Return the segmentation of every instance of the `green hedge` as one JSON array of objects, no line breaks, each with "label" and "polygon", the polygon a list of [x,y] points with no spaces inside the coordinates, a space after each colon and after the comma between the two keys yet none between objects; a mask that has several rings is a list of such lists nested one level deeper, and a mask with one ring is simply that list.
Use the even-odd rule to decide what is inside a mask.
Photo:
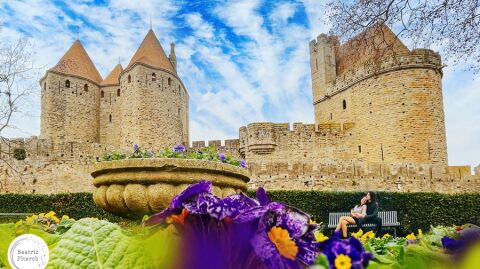
[{"label": "green hedge", "polygon": [[[404,235],[420,228],[426,232],[431,225],[462,225],[466,223],[470,223],[480,225],[480,194],[462,194],[416,193],[377,192],[380,211],[397,211],[401,227],[397,231]],[[329,212],[348,212],[361,198],[366,193],[338,192],[304,191],[273,191],[268,193],[272,200],[281,201],[285,203],[296,207],[312,215],[315,220],[327,225]]]},{"label": "green hedge", "polygon": [[[430,225],[461,225],[467,223],[480,225],[480,194],[459,194],[453,195],[434,193],[411,193],[377,192],[381,211],[397,210],[400,223],[400,234],[405,234],[420,228],[425,231],[429,229]],[[94,205],[91,193],[77,193],[73,194],[56,194],[52,195],[30,194],[0,194],[0,213],[24,212],[33,213],[46,212],[53,210],[60,216],[65,214],[77,219],[88,217],[95,217],[116,222],[129,221],[105,211]],[[272,200],[280,201],[298,208],[312,215],[316,221],[328,224],[328,212],[339,212],[348,211],[365,193],[306,191],[273,191],[268,193]],[[4,217],[0,221],[7,221]],[[248,194],[254,195],[253,191]]]},{"label": "green hedge", "polygon": [[[107,219],[114,222],[126,221],[125,219],[109,213],[96,206],[93,201],[93,197],[91,193],[67,193],[63,194],[53,194],[49,195],[37,194],[0,194],[0,213],[39,213],[52,211],[56,212],[57,216],[67,215],[76,219],[88,217],[95,217],[101,219]],[[1,217],[0,222],[14,221],[14,218],[9,218]]]}]

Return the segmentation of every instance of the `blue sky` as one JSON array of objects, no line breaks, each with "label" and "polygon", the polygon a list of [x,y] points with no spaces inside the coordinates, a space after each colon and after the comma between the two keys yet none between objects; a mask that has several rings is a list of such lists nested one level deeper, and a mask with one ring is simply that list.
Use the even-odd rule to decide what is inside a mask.
[{"label": "blue sky", "polygon": [[[80,29],[80,39],[103,77],[107,75],[119,59],[123,66],[127,64],[150,27],[150,21],[167,54],[171,42],[175,42],[178,65],[178,72],[190,93],[190,118],[191,140],[205,140],[238,138],[238,127],[252,122],[261,121],[310,123],[314,121],[311,91],[308,42],[321,33],[328,31],[328,24],[321,19],[326,10],[318,0],[295,1],[271,1],[249,0],[219,1],[122,0],[114,1],[56,1],[34,0],[26,1],[0,0],[0,40],[15,40],[22,37],[29,38],[35,52],[33,63],[40,68],[40,75],[55,64],[75,40],[77,29]],[[444,99],[449,157],[450,164],[480,164],[480,79],[460,66],[450,66],[445,69],[444,81]],[[30,98],[27,111],[15,118],[16,129],[9,130],[11,136],[27,136],[39,134],[40,97],[38,92]]]}]

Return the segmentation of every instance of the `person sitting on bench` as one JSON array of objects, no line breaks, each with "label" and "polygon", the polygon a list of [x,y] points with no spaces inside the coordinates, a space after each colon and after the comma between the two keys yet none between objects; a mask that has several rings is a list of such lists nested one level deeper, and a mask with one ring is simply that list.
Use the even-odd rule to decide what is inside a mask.
[{"label": "person sitting on bench", "polygon": [[372,223],[376,225],[376,236],[380,236],[380,234],[382,230],[382,219],[378,217],[378,206],[376,194],[375,192],[368,192],[366,196],[365,195],[366,201],[366,216],[363,218],[359,219],[356,223],[358,228],[362,229],[363,225],[367,223]]},{"label": "person sitting on bench", "polygon": [[360,219],[364,218],[366,216],[367,208],[366,204],[367,200],[366,196],[361,199],[359,204],[354,207],[351,211],[351,216],[343,216],[339,219],[335,232],[342,230],[343,239],[347,237],[347,225],[349,224],[353,224],[353,225],[358,223]]}]

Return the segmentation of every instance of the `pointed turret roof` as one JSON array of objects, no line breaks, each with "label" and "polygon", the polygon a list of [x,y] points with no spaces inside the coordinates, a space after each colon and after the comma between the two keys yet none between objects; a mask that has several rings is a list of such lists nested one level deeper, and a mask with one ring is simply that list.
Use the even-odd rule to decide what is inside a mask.
[{"label": "pointed turret roof", "polygon": [[76,40],[66,53],[54,67],[49,70],[65,74],[78,76],[87,79],[91,80],[97,83],[101,83],[102,78],[92,61],[88,54],[79,40]]},{"label": "pointed turret roof", "polygon": [[119,79],[120,75],[123,70],[123,67],[120,65],[122,64],[117,64],[105,79],[101,83],[101,85],[119,85]]},{"label": "pointed turret roof", "polygon": [[135,63],[143,63],[153,67],[165,69],[174,73],[176,72],[170,61],[167,57],[162,47],[153,30],[149,30],[147,34],[141,44],[132,58],[127,68],[131,66]]}]

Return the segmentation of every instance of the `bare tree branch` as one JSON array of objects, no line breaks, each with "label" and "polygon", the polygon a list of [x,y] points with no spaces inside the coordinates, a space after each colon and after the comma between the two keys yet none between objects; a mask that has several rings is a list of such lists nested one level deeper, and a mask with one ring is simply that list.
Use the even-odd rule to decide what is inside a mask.
[{"label": "bare tree branch", "polygon": [[[329,8],[327,18],[332,24],[331,33],[337,35],[343,42],[352,38],[366,38],[360,34],[378,23],[386,23],[398,37],[408,41],[413,48],[422,47],[440,49],[445,59],[455,64],[466,63],[470,69],[476,72],[480,72],[480,21],[480,0],[367,0],[335,1],[331,0],[328,5]],[[371,49],[377,46],[371,43]],[[374,42],[369,39],[363,42]]]}]

